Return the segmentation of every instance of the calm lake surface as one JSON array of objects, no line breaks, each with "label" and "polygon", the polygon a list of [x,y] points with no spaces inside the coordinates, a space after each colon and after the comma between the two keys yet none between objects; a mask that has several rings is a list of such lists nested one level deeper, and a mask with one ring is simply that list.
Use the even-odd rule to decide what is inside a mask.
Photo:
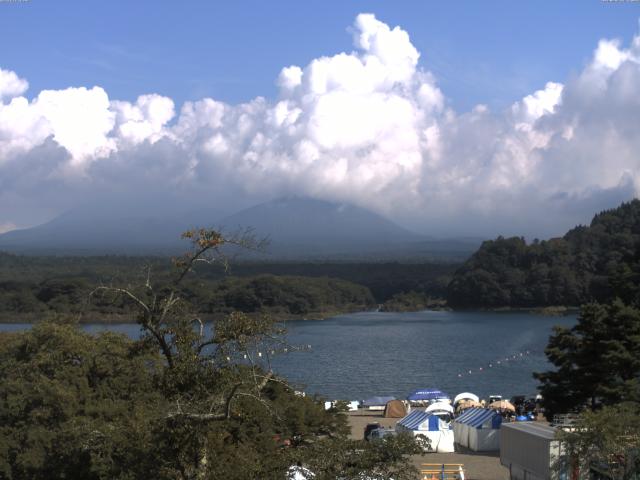
[{"label": "calm lake surface", "polygon": [[[278,356],[273,364],[275,370],[309,393],[318,393],[330,399],[361,399],[376,395],[392,395],[402,399],[413,390],[424,388],[438,388],[452,395],[468,390],[485,398],[491,394],[501,394],[506,397],[519,394],[532,395],[536,394],[536,382],[532,377],[532,372],[550,368],[543,352],[554,325],[572,326],[576,321],[576,316],[548,317],[526,313],[458,312],[425,311],[412,313],[365,312],[340,316],[320,321],[287,321],[289,343],[293,345],[311,345],[310,349]],[[114,325],[89,324],[82,327],[91,332],[110,330],[137,337],[140,328],[134,324]],[[6,331],[21,330],[30,326],[3,324],[0,329]]]}]

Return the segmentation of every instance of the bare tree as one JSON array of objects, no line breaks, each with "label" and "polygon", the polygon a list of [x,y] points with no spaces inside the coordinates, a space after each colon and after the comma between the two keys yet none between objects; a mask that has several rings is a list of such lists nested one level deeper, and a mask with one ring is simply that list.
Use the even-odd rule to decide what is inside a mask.
[{"label": "bare tree", "polygon": [[[191,250],[181,257],[173,259],[175,270],[168,285],[155,286],[149,267],[142,285],[127,287],[101,285],[92,292],[92,296],[105,295],[123,299],[135,309],[137,322],[143,331],[142,341],[157,345],[167,364],[162,376],[163,389],[171,407],[165,414],[166,421],[182,421],[204,426],[211,422],[227,420],[234,415],[234,402],[242,400],[254,402],[258,408],[264,409],[271,415],[276,414],[262,392],[270,381],[279,382],[271,368],[272,355],[293,349],[284,342],[284,330],[267,316],[250,316],[237,312],[216,321],[215,327],[209,327],[197,314],[193,314],[181,292],[181,285],[200,263],[221,265],[226,271],[230,253],[235,249],[260,251],[264,248],[266,242],[257,240],[249,229],[227,237],[216,230],[196,229],[183,233],[182,237],[191,242]],[[184,468],[183,478],[202,478],[207,467],[206,435],[203,435],[199,451],[190,468]]]}]

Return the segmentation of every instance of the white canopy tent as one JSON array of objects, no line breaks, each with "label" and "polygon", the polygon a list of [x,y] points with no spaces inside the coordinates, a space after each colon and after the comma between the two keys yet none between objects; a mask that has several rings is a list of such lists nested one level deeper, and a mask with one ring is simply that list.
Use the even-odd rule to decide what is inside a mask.
[{"label": "white canopy tent", "polygon": [[453,403],[455,406],[459,401],[464,400],[472,400],[476,402],[479,402],[480,400],[478,396],[472,393],[468,392],[464,392],[455,396]]},{"label": "white canopy tent", "polygon": [[425,412],[434,412],[432,413],[441,412],[446,412],[452,414],[454,413],[454,409],[449,402],[437,402],[430,405],[426,408]]}]

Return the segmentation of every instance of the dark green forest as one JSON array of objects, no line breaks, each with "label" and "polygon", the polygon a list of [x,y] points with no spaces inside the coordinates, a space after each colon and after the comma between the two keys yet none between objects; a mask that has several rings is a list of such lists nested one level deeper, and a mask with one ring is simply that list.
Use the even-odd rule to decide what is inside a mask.
[{"label": "dark green forest", "polygon": [[[628,303],[637,300],[640,275],[640,201],[636,200],[596,215],[589,226],[578,226],[560,238],[528,243],[521,237],[503,238],[487,241],[462,266],[448,263],[234,262],[228,271],[220,266],[199,266],[197,280],[191,278],[181,286],[185,296],[202,315],[217,315],[236,310],[249,313],[264,311],[283,317],[291,316],[317,318],[337,313],[369,309],[380,303],[386,311],[416,310],[442,306],[444,297],[451,308],[529,308],[555,306],[577,307],[590,301],[604,301],[617,297]],[[0,321],[30,321],[70,314],[78,316],[81,321],[118,321],[126,311],[125,306],[117,302],[93,298],[89,301],[89,294],[96,285],[137,283],[149,273],[160,279],[167,279],[172,266],[168,258],[156,257],[97,256],[89,257],[23,256],[0,253]]]},{"label": "dark green forest", "polygon": [[[219,265],[198,265],[198,276],[186,280],[181,286],[181,293],[201,315],[212,316],[238,311],[248,313],[265,312],[281,318],[321,318],[340,313],[370,309],[406,292],[419,292],[420,298],[429,297],[442,299],[456,264],[412,264],[390,263],[370,264],[330,263],[232,263],[228,270]],[[99,285],[128,285],[142,282],[149,274],[162,283],[170,281],[171,263],[169,258],[108,256],[90,257],[53,257],[23,256],[0,253],[0,322],[30,322],[72,315],[82,322],[107,321],[126,321],[131,318],[129,308],[119,299],[107,299],[91,295],[92,290]],[[414,309],[422,308],[424,302],[410,306]]]},{"label": "dark green forest", "polygon": [[605,301],[617,297],[628,303],[637,302],[639,298],[640,262],[640,200],[634,200],[614,209],[601,212],[595,216],[589,226],[579,226],[566,233],[563,237],[542,241],[535,240],[529,244],[521,237],[502,238],[484,242],[478,251],[457,270],[447,289],[446,297],[449,305],[454,308],[479,308],[513,307],[520,308],[555,306],[577,306],[594,301]]},{"label": "dark green forest", "polygon": [[[318,318],[337,313],[370,309],[376,305],[370,289],[341,279],[261,275],[248,278],[231,277],[220,281],[186,281],[181,289],[181,296],[201,315],[224,315],[234,311],[249,313],[269,313],[281,319],[291,316]],[[92,285],[84,278],[52,278],[40,282],[16,281],[0,281],[0,318],[6,321],[23,321],[49,319],[70,315],[82,322],[109,321],[130,321],[130,307],[120,299],[108,298],[91,294],[96,285]]]}]

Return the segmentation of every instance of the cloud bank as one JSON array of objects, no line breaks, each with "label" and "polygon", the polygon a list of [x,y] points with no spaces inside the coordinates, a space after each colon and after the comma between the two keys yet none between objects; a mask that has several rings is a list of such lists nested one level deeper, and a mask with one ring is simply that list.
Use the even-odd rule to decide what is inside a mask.
[{"label": "cloud bank", "polygon": [[594,212],[637,196],[640,186],[640,35],[626,47],[616,40],[601,40],[585,68],[564,84],[551,82],[497,113],[480,104],[468,112],[453,112],[428,67],[429,63],[412,44],[408,33],[399,27],[391,28],[371,14],[360,14],[350,29],[354,50],[283,68],[278,78],[279,96],[275,99],[258,98],[235,106],[207,98],[177,107],[170,98],[154,94],[141,95],[135,102],[114,100],[100,86],[45,90],[27,99],[28,82],[13,71],[0,69],[0,226],[34,223],[73,207],[97,200],[107,205],[128,202],[130,207],[157,202],[187,208],[211,206],[229,210],[247,203],[285,195],[301,195],[364,206],[426,232],[437,234],[522,234],[543,236],[560,233],[577,222],[585,222]]}]

